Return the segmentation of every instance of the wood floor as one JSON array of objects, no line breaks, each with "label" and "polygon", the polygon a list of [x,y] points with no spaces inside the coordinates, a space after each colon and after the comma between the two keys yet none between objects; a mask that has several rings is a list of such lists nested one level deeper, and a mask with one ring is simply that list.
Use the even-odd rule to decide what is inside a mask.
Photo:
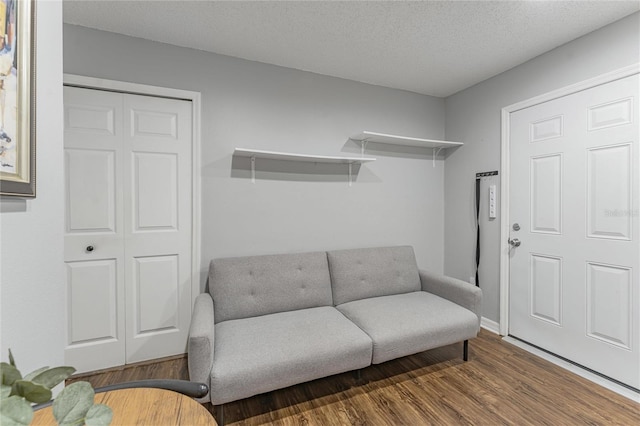
[{"label": "wood floor", "polygon": [[[470,361],[462,362],[462,343],[449,346],[363,369],[361,381],[352,373],[346,373],[257,396],[225,405],[225,423],[237,425],[556,425],[640,425],[640,405],[505,342],[498,336],[483,330],[478,338],[469,342]],[[186,358],[176,358],[157,363],[151,363],[80,377],[96,386],[148,378],[188,378]],[[214,414],[215,408],[206,403],[207,408]]]}]

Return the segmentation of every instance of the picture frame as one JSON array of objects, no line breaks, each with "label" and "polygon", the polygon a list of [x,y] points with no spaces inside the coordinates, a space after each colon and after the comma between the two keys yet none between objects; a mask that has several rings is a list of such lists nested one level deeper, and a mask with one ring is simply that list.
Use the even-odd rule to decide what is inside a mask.
[{"label": "picture frame", "polygon": [[36,78],[35,55],[35,25],[36,19],[35,0],[0,0],[0,196],[9,196],[33,199],[36,195],[36,181],[35,82]]}]

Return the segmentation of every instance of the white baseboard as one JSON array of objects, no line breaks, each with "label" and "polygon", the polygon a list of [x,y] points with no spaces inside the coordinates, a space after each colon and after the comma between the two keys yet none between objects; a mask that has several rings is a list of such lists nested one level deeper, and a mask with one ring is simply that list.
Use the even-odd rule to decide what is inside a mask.
[{"label": "white baseboard", "polygon": [[503,341],[514,345],[567,370],[582,377],[636,402],[640,402],[640,393],[634,391],[593,373],[589,371],[550,354],[521,341],[508,336],[504,336]]},{"label": "white baseboard", "polygon": [[495,334],[500,334],[499,329],[500,331],[500,327],[498,323],[485,317],[481,317],[481,327]]}]

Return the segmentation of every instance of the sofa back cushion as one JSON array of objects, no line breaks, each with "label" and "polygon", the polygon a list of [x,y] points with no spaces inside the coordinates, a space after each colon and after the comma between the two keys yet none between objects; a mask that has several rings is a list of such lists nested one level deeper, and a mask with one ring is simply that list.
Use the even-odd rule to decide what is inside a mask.
[{"label": "sofa back cushion", "polygon": [[323,306],[331,306],[332,302],[331,286],[327,260],[325,251],[312,253],[272,255],[217,259],[211,261],[209,272],[209,290],[214,302],[214,314],[216,323],[223,321],[257,316],[286,311]]},{"label": "sofa back cushion", "polygon": [[419,291],[421,287],[418,269],[413,248],[409,246],[359,249],[332,251],[327,252],[330,270],[334,305],[337,305],[360,299]]}]

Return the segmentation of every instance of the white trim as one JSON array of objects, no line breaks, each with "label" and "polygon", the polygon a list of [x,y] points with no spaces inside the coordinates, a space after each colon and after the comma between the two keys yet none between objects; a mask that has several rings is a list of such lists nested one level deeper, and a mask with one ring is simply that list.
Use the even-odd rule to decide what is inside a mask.
[{"label": "white trim", "polygon": [[630,399],[636,402],[640,402],[640,393],[634,391],[596,374],[593,373],[577,365],[573,364],[519,340],[506,336],[502,341],[509,343],[550,362],[567,370],[592,382],[608,389],[620,395]]},{"label": "white trim", "polygon": [[640,62],[632,65],[616,70],[573,84],[546,93],[541,95],[530,98],[510,105],[502,109],[510,113],[559,98],[617,80],[631,76],[640,72]]},{"label": "white trim", "polygon": [[197,297],[204,289],[205,282],[200,283],[201,275],[201,238],[202,234],[201,207],[202,196],[201,187],[202,176],[201,145],[201,92],[189,92],[193,94],[192,100],[192,107],[193,127],[192,132],[193,138],[192,161],[193,174],[192,181],[192,286],[192,307]]},{"label": "white trim", "polygon": [[485,317],[481,317],[481,328],[482,328],[486,330],[495,334],[500,334],[499,327],[499,323],[495,321],[489,319]]},{"label": "white trim", "polygon": [[95,89],[142,95],[150,95],[158,97],[162,97],[194,101],[194,98],[200,97],[200,92],[196,92],[183,90],[142,84],[118,81],[84,76],[69,74],[64,73],[63,84],[67,86]]},{"label": "white trim", "polygon": [[500,334],[507,336],[509,329],[509,246],[507,242],[510,233],[509,202],[510,160],[510,142],[509,138],[510,128],[510,114],[519,110],[546,102],[636,74],[640,73],[640,62],[632,65],[574,84],[519,102],[515,103],[503,108],[501,114],[502,119],[501,126],[501,198],[500,269]]},{"label": "white trim", "polygon": [[502,117],[501,122],[501,170],[502,176],[500,180],[500,197],[501,201],[500,208],[500,216],[501,218],[500,231],[500,315],[499,328],[500,334],[504,336],[508,334],[509,306],[509,247],[508,240],[510,233],[509,201],[510,181],[510,142],[509,138],[510,128],[510,113],[507,108],[503,108],[501,113]]},{"label": "white trim", "polygon": [[201,291],[200,275],[201,263],[201,158],[201,128],[200,124],[201,116],[201,93],[192,91],[154,86],[69,74],[64,73],[63,84],[69,86],[143,95],[185,100],[192,102],[192,215],[192,265],[191,277],[192,281],[191,296],[193,305],[197,296]]}]

